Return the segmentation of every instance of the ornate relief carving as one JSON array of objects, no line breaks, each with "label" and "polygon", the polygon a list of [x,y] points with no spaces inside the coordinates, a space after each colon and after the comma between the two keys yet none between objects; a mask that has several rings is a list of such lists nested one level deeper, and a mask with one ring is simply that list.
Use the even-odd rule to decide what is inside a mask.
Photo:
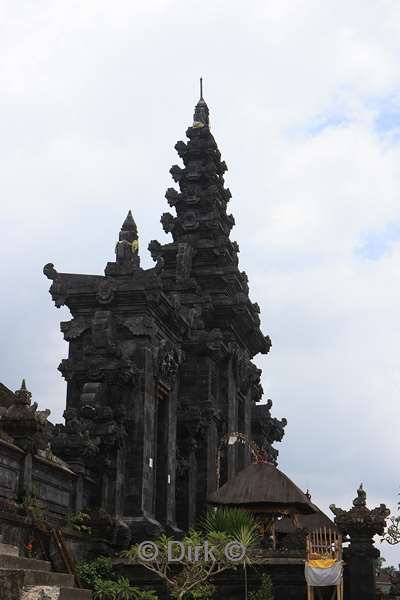
[{"label": "ornate relief carving", "polygon": [[108,304],[113,301],[114,297],[114,287],[112,283],[109,279],[105,279],[105,280],[101,282],[98,288],[97,295],[97,299],[100,304]]},{"label": "ornate relief carving", "polygon": [[84,317],[78,317],[71,320],[72,321],[61,322],[60,327],[66,341],[70,341],[79,337],[85,331],[90,327],[90,323]]},{"label": "ornate relief carving", "polygon": [[178,282],[184,282],[189,278],[192,265],[192,259],[193,249],[191,245],[183,242],[178,244],[177,258],[176,277]]}]

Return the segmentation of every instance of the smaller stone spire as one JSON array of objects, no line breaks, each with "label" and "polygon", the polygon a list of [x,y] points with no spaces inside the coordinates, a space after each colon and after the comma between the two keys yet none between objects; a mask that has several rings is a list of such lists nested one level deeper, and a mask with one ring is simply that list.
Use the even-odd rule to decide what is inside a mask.
[{"label": "smaller stone spire", "polygon": [[115,249],[116,259],[115,263],[108,263],[105,272],[106,275],[116,276],[121,275],[127,275],[140,268],[140,260],[138,252],[139,248],[138,232],[136,223],[133,217],[130,209],[121,227],[119,234],[119,238],[116,244]]},{"label": "smaller stone spire", "polygon": [[22,379],[22,381],[20,389],[15,391],[15,396],[17,400],[16,404],[19,404],[30,405],[32,396],[31,392],[27,390],[25,379]]},{"label": "smaller stone spire", "polygon": [[203,97],[203,79],[201,76],[200,81],[200,98],[195,108],[193,120],[193,127],[201,127],[209,124],[209,110],[207,105]]},{"label": "smaller stone spire", "polygon": [[121,233],[122,231],[126,232],[129,231],[135,233],[137,240],[137,227],[135,222],[133,218],[131,210],[129,210],[126,218],[121,228]]},{"label": "smaller stone spire", "polygon": [[119,235],[119,241],[117,242],[115,251],[116,253],[117,263],[122,264],[136,263],[139,267],[139,260],[138,251],[139,247],[137,227],[132,215],[131,210],[129,210],[128,214],[122,225]]}]

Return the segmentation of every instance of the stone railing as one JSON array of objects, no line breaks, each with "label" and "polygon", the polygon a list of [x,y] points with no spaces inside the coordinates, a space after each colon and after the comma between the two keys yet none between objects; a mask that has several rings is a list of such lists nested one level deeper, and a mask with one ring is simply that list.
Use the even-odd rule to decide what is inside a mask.
[{"label": "stone railing", "polygon": [[81,510],[85,502],[85,486],[80,479],[80,477],[64,464],[56,459],[47,458],[45,454],[40,455],[27,453],[17,446],[7,441],[0,439],[0,509],[18,509],[17,500],[33,498],[40,504],[48,515],[63,518],[69,513]]}]

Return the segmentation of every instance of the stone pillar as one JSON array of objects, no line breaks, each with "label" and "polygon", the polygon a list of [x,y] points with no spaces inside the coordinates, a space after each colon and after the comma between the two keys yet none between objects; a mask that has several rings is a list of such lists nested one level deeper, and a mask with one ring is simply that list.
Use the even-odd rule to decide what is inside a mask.
[{"label": "stone pillar", "polygon": [[115,486],[114,493],[115,493],[114,500],[114,515],[119,518],[123,514],[124,504],[123,500],[124,496],[124,481],[125,459],[125,448],[120,447],[117,451],[116,464],[116,473]]},{"label": "stone pillar", "polygon": [[348,536],[350,543],[349,547],[345,550],[344,558],[348,570],[347,587],[344,591],[346,600],[376,600],[375,569],[374,561],[379,557],[380,553],[375,547],[373,537],[377,534],[382,535],[386,525],[386,519],[391,511],[383,504],[371,511],[366,505],[366,493],[361,485],[357,492],[357,497],[353,502],[353,506],[350,510],[346,511],[331,505],[331,510],[335,515],[335,523],[343,536]]},{"label": "stone pillar", "polygon": [[83,508],[84,500],[84,481],[82,473],[79,473],[76,480],[75,485],[74,509],[75,512],[81,512]]},{"label": "stone pillar", "polygon": [[[238,431],[238,395],[236,383],[233,372],[232,358],[230,358],[227,375],[228,383],[227,390],[228,394],[227,401],[227,428],[229,433]],[[227,455],[227,480],[233,479],[237,472],[237,464],[238,444],[228,444],[226,449]]]},{"label": "stone pillar", "polygon": [[31,496],[33,493],[32,470],[32,453],[27,453],[24,458],[22,475],[21,488],[21,493],[25,496]]},{"label": "stone pillar", "polygon": [[171,531],[177,529],[176,520],[176,480],[177,458],[177,443],[176,439],[177,435],[177,421],[176,417],[178,392],[177,391],[177,385],[175,385],[170,394],[168,412],[168,461],[167,459],[168,472],[166,473],[168,490],[167,493],[167,525]]}]

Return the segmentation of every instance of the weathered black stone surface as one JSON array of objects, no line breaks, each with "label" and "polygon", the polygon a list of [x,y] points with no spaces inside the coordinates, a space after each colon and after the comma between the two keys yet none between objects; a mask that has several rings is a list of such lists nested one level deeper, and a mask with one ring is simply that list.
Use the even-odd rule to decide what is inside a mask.
[{"label": "weathered black stone surface", "polygon": [[23,588],[23,572],[16,570],[14,571],[8,571],[0,574],[0,598],[3,600],[20,600],[21,589]]},{"label": "weathered black stone surface", "polygon": [[[116,260],[107,264],[104,276],[59,273],[51,262],[45,266],[44,273],[52,282],[50,291],[56,306],[67,305],[73,318],[60,326],[69,347],[69,355],[58,367],[68,383],[65,425],[56,426],[51,442],[53,452],[65,460],[75,472],[94,482],[93,489],[82,498],[82,505],[102,509],[119,522],[119,536],[124,542],[157,535],[162,529],[173,532],[190,527],[205,509],[208,494],[216,487],[216,452],[221,436],[230,431],[240,431],[266,448],[273,462],[278,454],[271,444],[282,439],[286,422],[271,418],[271,404],[256,408],[262,396],[261,372],[251,360],[257,353],[268,353],[272,342],[260,330],[259,306],[250,301],[247,275],[238,268],[238,245],[229,238],[235,219],[226,212],[231,193],[224,186],[223,175],[227,168],[210,131],[207,105],[202,97],[195,109],[194,123],[187,131],[188,141],[175,144],[184,167],[172,166],[171,173],[180,190],[167,189],[166,198],[177,214],[163,213],[161,220],[164,230],[172,234],[172,242],[163,245],[154,240],[148,246],[156,265],[148,270],[140,268],[138,230],[130,211],[122,226],[115,251]],[[228,446],[222,468],[222,479],[232,476],[250,461],[248,449]]]}]

